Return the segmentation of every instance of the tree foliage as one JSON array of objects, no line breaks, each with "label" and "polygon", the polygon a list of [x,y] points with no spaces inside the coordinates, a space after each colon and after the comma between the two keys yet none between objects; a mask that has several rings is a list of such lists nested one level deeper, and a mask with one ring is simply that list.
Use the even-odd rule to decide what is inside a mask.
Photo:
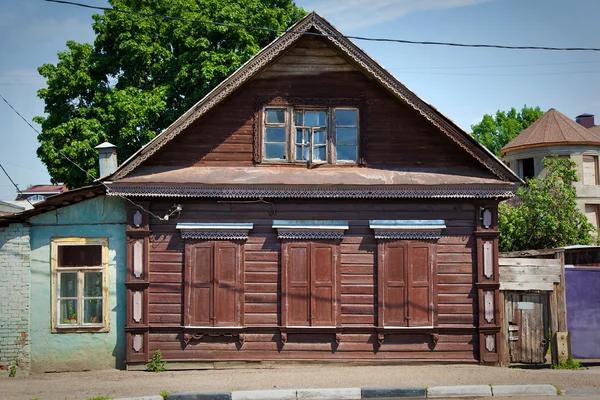
[{"label": "tree foliage", "polygon": [[[37,154],[47,167],[53,183],[64,182],[71,188],[90,183],[92,179],[59,154],[58,150],[77,163],[92,176],[98,176],[96,145],[108,141],[118,146],[118,156],[120,160],[126,159],[165,128],[278,35],[274,32],[231,28],[195,22],[187,22],[106,11],[93,16],[96,36],[94,45],[69,41],[66,50],[58,53],[58,64],[43,64],[37,71],[46,78],[46,87],[38,91],[38,96],[44,100],[46,115],[34,118],[42,127]],[[189,20],[211,21],[284,30],[307,13],[288,0],[108,0],[113,8],[151,14],[179,17]]]},{"label": "tree foliage", "polygon": [[595,229],[578,207],[576,201],[576,190],[573,183],[578,181],[575,169],[576,165],[571,159],[554,157],[545,158],[544,163],[547,176],[528,179],[526,188],[519,188],[518,197],[512,204],[502,203],[499,209],[499,226],[500,234],[499,245],[500,251],[517,251],[522,250],[552,248],[578,244],[583,245],[590,245],[594,238],[593,233]]},{"label": "tree foliage", "polygon": [[477,124],[471,126],[473,136],[489,150],[500,158],[500,150],[520,133],[524,129],[528,127],[544,114],[539,107],[530,107],[524,106],[519,113],[515,108],[511,108],[508,112],[498,110],[495,117],[488,114],[484,115],[482,121]]}]

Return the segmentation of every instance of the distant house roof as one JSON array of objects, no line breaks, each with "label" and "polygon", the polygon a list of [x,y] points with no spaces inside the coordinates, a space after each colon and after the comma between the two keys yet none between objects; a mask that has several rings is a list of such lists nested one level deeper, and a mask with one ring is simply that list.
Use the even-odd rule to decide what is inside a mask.
[{"label": "distant house roof", "polygon": [[61,193],[67,190],[66,185],[46,185],[40,184],[42,185],[33,185],[22,191],[25,195],[30,193],[33,194],[56,194]]},{"label": "distant house roof", "polygon": [[504,154],[508,152],[525,148],[557,145],[574,144],[593,145],[600,146],[600,134],[589,130],[580,125],[568,117],[554,109],[550,109],[539,119],[530,126],[524,130],[510,142],[502,148],[501,153]]},{"label": "distant house roof", "polygon": [[595,126],[587,129],[591,132],[596,135],[600,137],[600,125]]}]

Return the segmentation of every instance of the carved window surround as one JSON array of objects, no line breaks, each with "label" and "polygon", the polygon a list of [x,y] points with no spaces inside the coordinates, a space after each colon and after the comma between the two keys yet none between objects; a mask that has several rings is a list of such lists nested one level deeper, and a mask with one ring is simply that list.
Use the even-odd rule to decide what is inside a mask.
[{"label": "carved window surround", "polygon": [[178,223],[176,229],[180,230],[183,239],[216,240],[244,240],[248,239],[249,231],[253,229],[253,223],[221,223],[217,224],[207,223]]},{"label": "carved window surround", "polygon": [[278,239],[302,240],[313,239],[344,239],[344,230],[348,230],[348,221],[308,220],[304,221],[300,220],[274,220],[272,227],[278,231]]},{"label": "carved window surround", "polygon": [[442,230],[446,228],[445,220],[370,220],[370,228],[374,230],[375,239],[408,240],[434,240],[440,238]]}]

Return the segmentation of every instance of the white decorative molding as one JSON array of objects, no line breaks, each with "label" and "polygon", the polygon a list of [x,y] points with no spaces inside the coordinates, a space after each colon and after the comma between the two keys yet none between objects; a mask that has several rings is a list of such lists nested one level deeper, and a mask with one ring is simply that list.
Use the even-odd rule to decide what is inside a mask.
[{"label": "white decorative molding", "polygon": [[141,226],[142,222],[143,221],[141,212],[138,210],[134,213],[133,218],[133,225],[137,228],[139,228]]},{"label": "white decorative molding", "polygon": [[461,186],[445,187],[419,186],[406,186],[390,188],[372,187],[350,187],[344,188],[324,187],[292,187],[288,186],[274,187],[203,187],[181,186],[159,186],[108,184],[107,195],[112,196],[139,196],[162,197],[198,197],[203,198],[207,197],[226,198],[443,198],[486,199],[491,198],[506,199],[514,197],[517,187],[477,187]]},{"label": "white decorative molding", "polygon": [[141,278],[143,274],[143,262],[144,264],[143,255],[143,241],[144,240],[140,239],[135,241],[133,244],[133,273],[136,278]]},{"label": "white decorative molding", "polygon": [[273,228],[278,230],[278,239],[302,240],[307,239],[328,239],[335,240],[344,238],[344,231],[348,229],[348,225],[347,221],[326,221],[308,220],[304,221],[300,220],[293,221],[275,220],[273,223]]},{"label": "white decorative molding", "polygon": [[220,224],[202,223],[179,223],[176,228],[181,231],[181,238],[186,239],[211,240],[248,240],[249,232],[253,227],[253,223],[224,223]]},{"label": "white decorative molding", "polygon": [[133,320],[137,323],[141,322],[143,305],[142,304],[142,294],[140,291],[136,291],[133,296]]},{"label": "white decorative molding", "polygon": [[312,13],[297,23],[263,49],[215,88],[201,100],[179,118],[164,131],[136,153],[116,171],[114,179],[122,179],[179,134],[253,77],[268,64],[293,45],[308,30],[313,29],[323,34],[339,50],[356,62],[365,72],[390,91],[398,98],[413,108],[438,128],[448,137],[500,178],[508,181],[515,180],[516,176],[497,160],[493,156],[489,151],[451,122],[447,120],[435,110],[409,90],[350,40],[344,37],[326,21],[316,14]]},{"label": "white decorative molding", "polygon": [[485,229],[489,229],[492,224],[492,211],[491,213],[490,209],[485,209],[484,208],[482,217],[483,225]]},{"label": "white decorative molding", "polygon": [[495,335],[485,335],[485,346],[487,351],[490,352],[494,352],[495,350]]},{"label": "white decorative molding", "polygon": [[133,348],[134,352],[139,353],[142,348],[143,339],[143,335],[138,334],[134,334],[136,335],[133,335]]},{"label": "white decorative molding", "polygon": [[374,230],[374,235],[376,239],[391,240],[431,240],[440,239],[442,230],[446,227],[444,220],[371,220],[369,227]]},{"label": "white decorative molding", "polygon": [[489,323],[491,323],[494,319],[494,292],[492,291],[486,291],[484,297],[484,312],[485,320]]},{"label": "white decorative molding", "polygon": [[493,245],[492,241],[484,241],[483,246],[483,252],[484,276],[489,279],[491,279],[493,275]]}]

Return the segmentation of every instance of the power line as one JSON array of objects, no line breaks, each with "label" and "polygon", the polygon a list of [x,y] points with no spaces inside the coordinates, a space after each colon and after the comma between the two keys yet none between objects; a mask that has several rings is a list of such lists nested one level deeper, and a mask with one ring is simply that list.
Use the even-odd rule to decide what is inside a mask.
[{"label": "power line", "polygon": [[399,71],[403,72],[406,71],[436,69],[463,69],[498,68],[521,67],[547,66],[562,65],[587,64],[591,64],[600,63],[600,59],[596,61],[571,61],[567,62],[545,63],[512,64],[481,65],[459,66],[423,66],[407,67],[387,68],[388,70],[393,71]]},{"label": "power line", "polygon": [[[85,170],[70,158],[67,156],[55,146],[46,138],[30,123],[0,94],[0,98],[24,121],[42,138],[56,151],[67,160],[74,165],[88,176],[94,180],[98,179],[97,178]],[[130,199],[121,195],[117,195],[121,198],[129,202],[142,210],[155,218],[164,221],[165,219],[153,213],[142,206],[136,203]],[[111,190],[103,181],[97,181],[108,190]]]},{"label": "power line", "polygon": [[26,199],[29,204],[33,207],[35,207],[34,206],[28,198],[26,198],[22,191],[19,189],[18,185],[14,182],[10,176],[4,168],[0,162],[0,167],[13,185],[16,189],[19,194]]},{"label": "power line", "polygon": [[474,48],[489,48],[500,49],[523,50],[567,51],[589,51],[600,52],[600,48],[586,47],[559,47],[537,46],[516,46],[489,44],[473,44],[446,42],[428,41],[415,41],[399,39],[365,37],[361,36],[332,35],[315,32],[297,31],[289,30],[289,31],[271,28],[234,24],[177,17],[149,13],[145,13],[106,7],[95,6],[63,0],[43,0],[48,2],[75,6],[103,11],[112,11],[126,14],[133,15],[185,22],[198,23],[240,29],[256,30],[279,33],[289,32],[323,37],[342,38],[378,42],[387,42],[407,44],[444,46]]}]

